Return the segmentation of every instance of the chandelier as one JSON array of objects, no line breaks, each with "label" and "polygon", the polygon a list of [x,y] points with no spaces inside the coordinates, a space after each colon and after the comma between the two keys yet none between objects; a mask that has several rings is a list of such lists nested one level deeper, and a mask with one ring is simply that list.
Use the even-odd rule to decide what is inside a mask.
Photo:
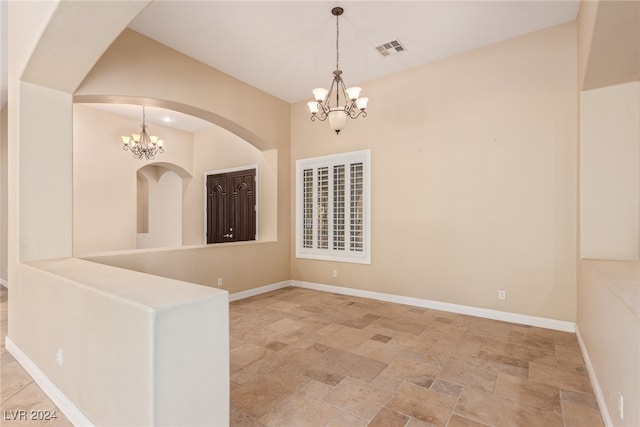
[{"label": "chandelier", "polygon": [[164,149],[163,147],[164,141],[156,136],[150,136],[147,132],[147,127],[145,119],[145,106],[143,106],[143,117],[142,130],[140,134],[135,133],[130,136],[122,136],[121,138],[123,145],[123,150],[127,151],[128,150],[132,152],[135,159],[142,159],[143,157],[152,161],[157,153],[164,153]]},{"label": "chandelier", "polygon": [[[324,121],[328,118],[331,129],[338,134],[346,123],[347,118],[355,119],[361,115],[366,118],[367,114],[365,110],[368,102],[368,98],[359,96],[361,91],[361,87],[352,87],[346,88],[345,84],[342,78],[342,70],[339,69],[339,16],[343,15],[344,9],[340,7],[335,7],[330,11],[336,18],[336,68],[333,72],[333,80],[329,89],[317,88],[312,91],[315,100],[307,104],[311,114],[311,120],[319,119],[320,121]],[[331,106],[331,102],[335,99],[335,106]]]}]

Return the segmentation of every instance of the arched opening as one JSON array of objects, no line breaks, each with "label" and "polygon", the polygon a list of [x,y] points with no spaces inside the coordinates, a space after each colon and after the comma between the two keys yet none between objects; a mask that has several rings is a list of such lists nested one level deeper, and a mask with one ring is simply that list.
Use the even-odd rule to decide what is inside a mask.
[{"label": "arched opening", "polygon": [[[86,256],[106,252],[141,249],[203,245],[207,243],[205,225],[205,172],[254,165],[257,171],[257,241],[273,241],[277,239],[277,186],[278,150],[261,150],[228,130],[210,123],[200,124],[192,131],[180,129],[152,120],[147,112],[147,122],[150,134],[156,134],[165,140],[165,153],[157,155],[155,161],[134,159],[131,152],[123,150],[120,136],[139,131],[143,112],[138,106],[110,104],[107,108],[102,104],[75,103],[73,108],[74,158],[74,218],[74,256]],[[158,112],[169,114],[174,111],[154,107]],[[120,107],[129,107],[130,111],[121,112]]]},{"label": "arched opening", "polygon": [[237,136],[260,150],[265,150],[271,148],[266,141],[254,133],[235,122],[211,111],[185,104],[169,100],[118,95],[74,95],[73,100],[75,104],[89,103],[98,104],[102,103],[111,104],[127,104],[151,106],[175,111],[195,117],[204,120],[222,128]]},{"label": "arched opening", "polygon": [[182,211],[183,187],[182,178],[175,172],[161,165],[152,164],[141,167],[137,172],[137,207],[138,231],[136,237],[136,249],[167,247],[176,247],[182,245]]}]

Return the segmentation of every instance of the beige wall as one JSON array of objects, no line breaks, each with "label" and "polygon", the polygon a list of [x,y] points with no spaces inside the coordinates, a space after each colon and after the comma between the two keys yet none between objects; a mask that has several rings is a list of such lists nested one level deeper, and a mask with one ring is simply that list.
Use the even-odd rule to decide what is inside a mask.
[{"label": "beige wall", "polygon": [[74,94],[77,99],[133,97],[153,100],[156,104],[202,118],[231,131],[261,150],[288,146],[290,111],[289,104],[208,66],[194,60],[135,32],[127,29],[114,41]]},{"label": "beige wall", "polygon": [[[76,100],[144,99],[157,105],[195,115],[220,126],[194,135],[193,178],[184,195],[184,218],[201,218],[184,225],[183,243],[191,245],[202,245],[204,229],[203,209],[204,191],[204,171],[258,164],[259,176],[260,242],[191,247],[173,250],[138,251],[134,253],[91,256],[94,261],[210,286],[217,286],[217,278],[223,278],[223,289],[236,292],[290,279],[290,188],[289,153],[290,105],[134,32],[127,30],[110,47],[76,92]],[[144,52],[144,60],[140,60],[140,52]],[[131,76],[145,76],[138,80]]]},{"label": "beige wall", "polygon": [[205,220],[204,216],[205,174],[228,169],[257,167],[257,176],[258,240],[265,241],[277,241],[278,183],[278,150],[269,150],[261,151],[232,133],[218,126],[214,126],[194,135],[194,178],[185,195],[185,213],[191,220],[184,224],[185,231],[184,240],[184,245],[201,245],[205,243]]},{"label": "beige wall", "polygon": [[[96,426],[187,425],[227,425],[229,400],[228,299],[226,293],[196,285],[124,270],[70,258],[59,260],[45,260],[22,266],[11,289],[10,310],[10,337],[79,409]],[[38,313],[29,318],[16,322],[19,313]],[[61,351],[62,363],[58,365],[56,354]],[[214,329],[202,325],[218,325]]]},{"label": "beige wall", "polygon": [[[232,133],[216,125],[195,134],[153,124],[149,126],[151,133],[161,135],[166,140],[166,150],[153,161],[134,159],[130,153],[122,150],[118,136],[139,130],[140,121],[103,111],[86,104],[75,103],[74,111],[74,255],[79,256],[111,251],[204,244],[204,172],[247,166],[258,166],[259,240],[277,240],[277,150],[261,151]],[[147,165],[155,168],[148,177],[149,199],[149,233],[137,234],[137,210],[136,172],[146,170]],[[178,203],[160,200],[156,191],[161,180],[178,174],[171,172],[166,177],[157,171],[170,171],[170,167],[178,170],[182,181]],[[172,216],[180,220],[180,227],[167,227],[169,218],[160,216],[168,214],[177,207],[181,209]]]},{"label": "beige wall", "polygon": [[42,147],[37,144],[20,144],[18,153],[19,181],[18,223],[20,224],[19,243],[19,257],[22,262],[51,258],[69,257],[72,252],[72,217],[71,213],[72,195],[71,189],[72,177],[72,133],[71,118],[72,114],[71,95],[67,93],[32,83],[23,81],[20,85],[19,115],[20,119],[20,138],[26,141],[48,141],[47,147]]},{"label": "beige wall", "polygon": [[636,261],[640,259],[640,82],[633,82],[581,92],[581,148],[580,152],[581,218],[581,257],[586,258]]},{"label": "beige wall", "polygon": [[638,35],[640,27],[640,2],[624,0],[585,0],[581,2],[578,18],[579,22],[580,88],[586,90],[640,80],[640,39]]},{"label": "beige wall", "polygon": [[[430,64],[363,85],[363,93],[370,97],[369,117],[349,122],[339,136],[332,134],[326,123],[310,122],[305,102],[292,107],[292,166],[296,159],[368,148],[372,149],[372,265],[362,265],[292,259],[292,277],[299,280],[330,284],[575,322],[576,260],[577,64],[575,23],[568,23]],[[497,300],[497,290],[506,289],[507,301]],[[338,269],[338,278],[332,278],[333,269]]]},{"label": "beige wall", "polygon": [[[227,293],[69,258],[72,250],[72,90],[110,43],[147,3],[143,2],[9,2],[9,109],[8,113],[9,227],[8,250],[10,283],[8,348],[43,378],[47,378],[97,425],[167,424],[181,424],[204,425],[207,421],[222,425],[229,424]],[[57,347],[65,352],[63,367],[55,363]],[[195,319],[205,319],[206,328],[194,323]],[[187,377],[191,387],[187,390],[181,384]],[[183,358],[185,354],[192,356],[187,363]],[[78,39],[75,34],[92,35]],[[64,257],[60,261],[45,258]]]},{"label": "beige wall", "polygon": [[[608,425],[624,427],[640,425],[640,339],[640,262],[619,261],[582,260],[580,264],[580,290],[578,294],[578,329],[598,385],[599,403]],[[624,398],[624,418],[620,417],[619,394]]]},{"label": "beige wall", "polygon": [[[148,227],[146,231],[142,232],[138,229],[136,245],[136,249],[147,248],[170,247],[182,247],[183,211],[183,187],[187,185],[179,175],[175,172],[160,166],[153,166],[149,168],[143,168],[137,173],[146,175],[147,185],[142,191],[146,190],[147,204],[141,207],[137,202],[137,218],[141,215],[140,209],[145,209],[146,212],[141,214],[148,217]],[[145,198],[140,193],[140,187],[137,186],[137,198]]]},{"label": "beige wall", "polygon": [[243,243],[245,242],[195,247],[186,247],[178,249],[146,251],[136,251],[136,253],[100,254],[83,258],[91,261],[137,271],[213,287],[217,287],[217,279],[221,278],[223,282],[221,289],[234,293],[289,280],[288,272],[283,270],[282,259],[289,257],[289,248],[277,242]]},{"label": "beige wall", "polygon": [[[637,368],[640,352],[640,263],[640,126],[640,37],[640,3],[619,1],[582,2],[578,17],[581,85],[580,104],[580,231],[578,238],[581,257],[631,261],[578,260],[579,270],[577,301],[578,317],[577,326],[598,400],[606,425],[617,426],[640,425],[640,373]],[[624,414],[620,414],[619,395],[624,399]]]},{"label": "beige wall", "polygon": [[0,281],[7,286],[8,282],[8,273],[7,269],[8,261],[7,249],[8,235],[8,167],[7,154],[8,140],[7,117],[8,109],[5,105],[0,111]]},{"label": "beige wall", "polygon": [[149,131],[162,137],[166,142],[165,153],[157,157],[155,161],[134,159],[131,153],[123,150],[120,136],[139,131],[141,120],[120,116],[81,104],[74,104],[73,136],[74,140],[73,159],[74,172],[73,177],[73,252],[75,256],[106,251],[136,249],[137,221],[137,170],[147,165],[157,163],[170,163],[191,174],[193,159],[192,134],[155,124],[149,125]]},{"label": "beige wall", "polygon": [[589,59],[591,46],[598,8],[600,1],[598,0],[594,0],[590,1],[581,1],[579,7],[579,11],[577,19],[578,29],[578,70],[579,88],[583,88]]},{"label": "beige wall", "polygon": [[[183,240],[185,247],[178,249],[128,252],[124,253],[95,254],[86,258],[92,261],[210,286],[217,287],[219,277],[223,282],[222,289],[237,292],[284,281],[289,279],[289,241],[281,239],[283,235],[288,236],[288,225],[277,224],[283,221],[283,210],[288,217],[288,200],[277,196],[283,193],[288,195],[289,178],[283,176],[289,169],[278,170],[278,155],[286,148],[261,151],[224,129],[215,126],[193,135],[193,176],[184,193],[184,227]],[[204,236],[204,172],[258,165],[258,242],[237,243],[203,246]]]}]

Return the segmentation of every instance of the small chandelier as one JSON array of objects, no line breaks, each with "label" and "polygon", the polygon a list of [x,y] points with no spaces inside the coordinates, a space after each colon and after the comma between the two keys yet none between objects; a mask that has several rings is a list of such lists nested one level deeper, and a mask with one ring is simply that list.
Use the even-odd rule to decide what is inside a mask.
[{"label": "small chandelier", "polygon": [[[352,87],[346,88],[345,84],[342,78],[342,70],[339,69],[339,16],[343,15],[344,9],[340,7],[335,7],[330,11],[336,18],[336,68],[333,72],[333,80],[329,90],[322,88],[317,88],[312,91],[315,100],[307,104],[311,114],[311,119],[313,122],[316,118],[323,122],[328,118],[331,129],[338,134],[345,124],[347,117],[354,119],[360,116],[366,117],[367,114],[365,110],[368,102],[368,98],[359,96],[361,91],[361,87]],[[329,102],[335,98],[335,106],[331,106]]]},{"label": "small chandelier", "polygon": [[156,136],[150,136],[147,132],[147,127],[145,119],[145,106],[143,106],[143,117],[142,130],[140,134],[135,133],[130,136],[122,136],[121,138],[123,145],[123,150],[128,150],[132,152],[135,159],[142,159],[143,157],[152,161],[157,153],[164,153],[164,149],[163,147],[164,141]]}]

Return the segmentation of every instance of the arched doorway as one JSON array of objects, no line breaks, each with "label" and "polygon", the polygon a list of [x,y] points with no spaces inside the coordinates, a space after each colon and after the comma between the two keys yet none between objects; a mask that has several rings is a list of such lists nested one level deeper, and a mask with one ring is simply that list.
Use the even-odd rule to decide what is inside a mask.
[{"label": "arched doorway", "polygon": [[137,232],[136,249],[166,247],[176,247],[182,245],[182,210],[183,184],[182,179],[176,172],[158,164],[151,164],[140,168],[137,172]]}]

